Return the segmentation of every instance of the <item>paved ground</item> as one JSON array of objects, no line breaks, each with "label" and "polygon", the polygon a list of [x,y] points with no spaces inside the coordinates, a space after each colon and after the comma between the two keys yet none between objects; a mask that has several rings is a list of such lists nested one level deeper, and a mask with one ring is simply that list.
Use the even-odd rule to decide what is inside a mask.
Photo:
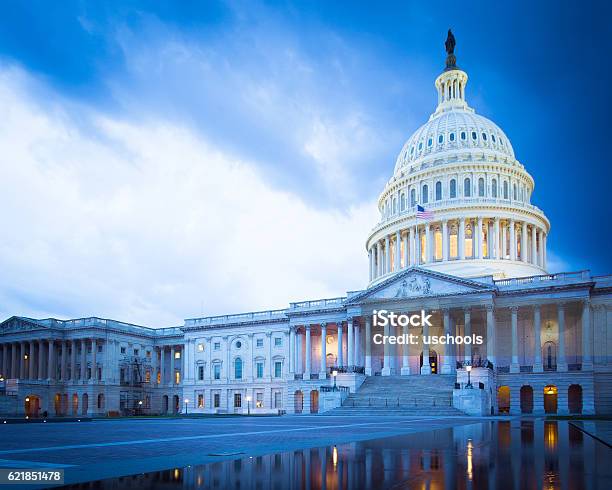
[{"label": "paved ground", "polygon": [[309,447],[315,447],[424,431],[458,425],[479,423],[476,418],[404,417],[386,417],[284,416],[280,417],[245,417],[235,418],[104,420],[82,423],[27,424],[5,425],[0,428],[0,468],[38,468],[65,467],[66,484],[187,466],[223,460]]}]

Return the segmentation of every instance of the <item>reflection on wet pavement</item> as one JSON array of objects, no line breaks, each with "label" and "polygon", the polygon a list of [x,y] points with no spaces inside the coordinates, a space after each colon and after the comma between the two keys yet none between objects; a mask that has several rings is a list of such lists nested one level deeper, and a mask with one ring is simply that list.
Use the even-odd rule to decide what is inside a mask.
[{"label": "reflection on wet pavement", "polygon": [[518,420],[487,422],[395,437],[244,458],[75,485],[67,488],[160,488],[277,489],[281,490],[322,489],[369,489],[392,488],[419,489],[562,489],[573,490],[612,489],[612,450],[567,422]]}]

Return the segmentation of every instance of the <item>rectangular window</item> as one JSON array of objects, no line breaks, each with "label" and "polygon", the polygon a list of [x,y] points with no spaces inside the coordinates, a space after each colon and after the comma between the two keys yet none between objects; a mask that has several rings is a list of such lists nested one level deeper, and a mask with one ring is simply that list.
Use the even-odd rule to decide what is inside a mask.
[{"label": "rectangular window", "polygon": [[126,353],[126,349],[125,347],[121,347],[120,350],[121,354],[125,354]]},{"label": "rectangular window", "polygon": [[139,349],[134,349],[134,356],[138,356],[139,354]]},{"label": "rectangular window", "polygon": [[87,378],[90,379],[92,378],[92,372],[91,368],[87,368]]},{"label": "rectangular window", "polygon": [[151,378],[151,374],[150,371],[147,370],[145,374],[145,381],[146,383],[150,383]]},{"label": "rectangular window", "polygon": [[149,359],[151,358],[151,352],[152,351],[148,350],[146,352],[146,358]]},{"label": "rectangular window", "polygon": [[120,383],[124,383],[125,379],[125,369],[121,368],[120,371]]},{"label": "rectangular window", "polygon": [[198,394],[197,399],[197,408],[204,408],[204,395],[202,394]]},{"label": "rectangular window", "polygon": [[180,351],[176,351],[174,355],[175,360],[176,359],[180,359],[181,357],[181,353]]},{"label": "rectangular window", "polygon": [[97,370],[97,378],[98,380],[102,380],[102,369],[100,366]]},{"label": "rectangular window", "polygon": [[282,401],[281,392],[278,391],[274,393],[274,408],[280,409],[281,407],[282,409]]},{"label": "rectangular window", "polygon": [[198,352],[203,352],[204,350],[204,345],[203,343],[199,343],[198,346]]},{"label": "rectangular window", "polygon": [[259,338],[256,341],[256,347],[259,348],[263,347],[263,339]]},{"label": "rectangular window", "polygon": [[256,367],[256,377],[259,378],[263,378],[264,367],[264,363],[262,362],[257,362]]},{"label": "rectangular window", "polygon": [[198,366],[198,380],[202,381],[204,378],[204,366]]},{"label": "rectangular window", "polygon": [[175,374],[175,384],[180,384],[181,373],[178,371],[176,371]]},{"label": "rectangular window", "polygon": [[275,377],[279,378],[280,377],[282,376],[282,362],[280,361],[276,361],[275,364],[275,370],[274,368]]},{"label": "rectangular window", "polygon": [[213,402],[214,408],[219,408],[220,406],[220,394],[216,393],[213,396]]},{"label": "rectangular window", "polygon": [[99,354],[100,352],[101,354],[103,347],[101,344],[97,346],[97,350]]},{"label": "rectangular window", "polygon": [[215,342],[214,345],[214,350],[220,350],[220,342]]},{"label": "rectangular window", "polygon": [[256,399],[255,404],[256,408],[263,408],[263,392],[257,392],[256,395]]},{"label": "rectangular window", "polygon": [[214,376],[213,376],[215,380],[219,380],[221,375],[221,365],[219,364],[214,364],[213,368],[213,372]]},{"label": "rectangular window", "polygon": [[280,337],[275,337],[274,341],[274,345],[277,347],[282,346],[282,338]]},{"label": "rectangular window", "polygon": [[161,372],[158,372],[157,375],[157,383],[160,384],[161,382]]},{"label": "rectangular window", "polygon": [[235,393],[234,396],[234,408],[241,408],[241,394],[239,393]]}]

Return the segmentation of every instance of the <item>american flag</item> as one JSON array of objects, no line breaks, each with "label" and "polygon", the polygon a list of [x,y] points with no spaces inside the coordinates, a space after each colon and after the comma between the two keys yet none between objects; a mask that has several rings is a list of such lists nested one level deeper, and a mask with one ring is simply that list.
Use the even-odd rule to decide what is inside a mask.
[{"label": "american flag", "polygon": [[417,205],[417,209],[416,216],[417,218],[422,219],[428,220],[434,218],[434,214],[433,211],[428,211],[423,207],[419,205]]}]

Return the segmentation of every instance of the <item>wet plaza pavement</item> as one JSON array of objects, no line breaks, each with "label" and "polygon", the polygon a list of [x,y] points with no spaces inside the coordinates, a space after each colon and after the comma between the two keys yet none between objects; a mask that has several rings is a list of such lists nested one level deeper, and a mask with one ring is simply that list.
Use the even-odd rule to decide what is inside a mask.
[{"label": "wet plaza pavement", "polygon": [[538,419],[411,418],[405,417],[360,418],[332,417],[286,417],[276,418],[198,419],[94,421],[86,424],[42,424],[1,427],[2,447],[0,451],[0,467],[64,467],[67,484],[96,480],[92,483],[72,485],[72,488],[273,488],[284,489],[417,488],[441,489],[464,488],[492,488],[530,489],[549,488],[588,489],[612,488],[612,452],[608,446],[567,422]]}]

